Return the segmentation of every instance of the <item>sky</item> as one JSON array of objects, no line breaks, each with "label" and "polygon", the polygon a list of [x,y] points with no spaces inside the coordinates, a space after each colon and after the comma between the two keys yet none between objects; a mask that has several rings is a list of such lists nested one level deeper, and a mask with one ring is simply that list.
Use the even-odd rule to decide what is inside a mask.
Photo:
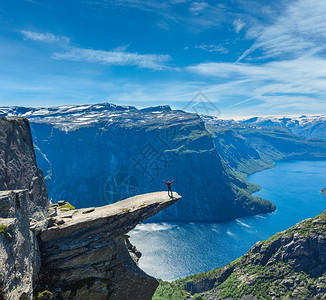
[{"label": "sky", "polygon": [[1,0],[0,8],[0,106],[27,106],[40,107],[73,104],[88,104],[108,102],[123,105],[132,105],[140,108],[157,105],[169,105],[175,109],[195,108],[204,102],[212,107],[212,114],[218,114],[222,117],[236,116],[310,114],[326,113],[326,1],[314,0],[282,1],[244,0],[214,1],[170,0],[163,1],[132,0]]}]

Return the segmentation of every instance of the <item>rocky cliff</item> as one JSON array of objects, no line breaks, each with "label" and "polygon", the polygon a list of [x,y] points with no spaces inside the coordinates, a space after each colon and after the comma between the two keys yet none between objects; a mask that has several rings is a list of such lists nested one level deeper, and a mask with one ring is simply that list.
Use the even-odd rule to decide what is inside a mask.
[{"label": "rocky cliff", "polygon": [[315,217],[305,220],[285,231],[278,233],[265,241],[256,243],[246,254],[223,268],[181,279],[171,284],[163,283],[153,299],[167,299],[162,296],[162,290],[173,289],[176,296],[172,299],[187,299],[187,295],[195,295],[195,299],[205,299],[209,300],[218,299],[324,299],[326,294],[326,212]]},{"label": "rocky cliff", "polygon": [[51,209],[55,211],[49,221],[50,227],[40,234],[40,245],[42,256],[42,271],[40,275],[41,289],[49,289],[56,299],[150,299],[158,285],[156,280],[143,272],[137,265],[140,254],[130,243],[125,234],[141,222],[176,202],[181,197],[175,193],[173,197],[169,197],[166,192],[158,192],[133,197],[107,206],[74,210],[68,210],[56,204]]},{"label": "rocky cliff", "polygon": [[[0,117],[0,190],[9,190],[24,189],[28,190],[27,205],[27,210],[32,223],[36,226],[36,222],[40,226],[46,227],[46,224],[38,222],[46,219],[46,214],[49,203],[46,186],[42,171],[38,168],[34,151],[32,138],[29,124],[26,118],[15,118],[9,119]],[[35,228],[35,230],[40,230],[40,228]]]},{"label": "rocky cliff", "polygon": [[150,299],[159,283],[138,268],[137,264],[140,254],[128,240],[127,232],[134,228],[137,224],[150,217],[177,201],[180,197],[176,192],[173,197],[169,197],[166,192],[153,193],[137,196],[108,206],[76,210],[68,203],[61,201],[50,206],[47,196],[45,182],[41,172],[36,163],[29,125],[26,119],[18,118],[12,119],[0,118],[0,163],[1,187],[6,190],[0,192],[0,300],[32,299],[34,294],[38,299]]},{"label": "rocky cliff", "polygon": [[41,259],[35,234],[36,234],[47,227],[47,211],[49,204],[46,187],[42,172],[37,166],[29,124],[27,120],[22,118],[6,119],[8,118],[0,118],[0,238],[0,298],[7,299],[29,299],[32,297],[33,285],[37,280],[37,274],[40,269],[40,261]]},{"label": "rocky cliff", "polygon": [[33,283],[35,284],[37,280],[37,274],[40,270],[41,260],[36,237],[30,230],[30,224],[28,211],[29,193],[27,190],[12,190],[10,191],[1,191],[0,194],[0,280],[0,299],[31,299],[33,292]]},{"label": "rocky cliff", "polygon": [[249,184],[243,179],[236,178],[223,163],[211,137],[205,128],[204,123],[198,115],[174,110],[167,106],[154,107],[140,110],[133,107],[123,107],[110,104],[99,104],[84,106],[68,106],[44,109],[12,108],[7,110],[6,115],[22,114],[30,119],[39,165],[44,170],[49,191],[49,196],[54,202],[63,199],[78,207],[88,207],[90,203],[97,206],[109,204],[138,194],[152,192],[166,188],[163,180],[174,179],[173,188],[183,195],[183,200],[156,216],[154,220],[185,221],[223,221],[245,216],[273,211],[276,207],[268,201],[251,196],[247,189]]}]

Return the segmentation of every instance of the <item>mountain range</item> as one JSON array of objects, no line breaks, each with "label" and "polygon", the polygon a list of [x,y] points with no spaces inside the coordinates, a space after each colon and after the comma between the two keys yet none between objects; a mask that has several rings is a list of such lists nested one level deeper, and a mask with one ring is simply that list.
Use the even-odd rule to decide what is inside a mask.
[{"label": "mountain range", "polygon": [[[268,123],[252,119],[245,121],[223,120],[208,116],[201,116],[179,110],[173,110],[168,106],[161,106],[138,109],[132,106],[122,106],[106,103],[90,105],[76,105],[48,108],[4,107],[0,108],[0,116],[14,117],[19,116],[28,118],[30,122],[38,164],[44,172],[50,198],[55,202],[65,199],[77,207],[100,206],[142,193],[152,192],[166,188],[163,180],[174,180],[172,187],[183,196],[183,200],[153,217],[158,221],[224,221],[234,219],[238,217],[270,212],[276,207],[267,200],[255,197],[250,194],[260,188],[246,181],[247,175],[273,166],[274,162],[281,159],[321,159],[326,157],[326,140],[307,138],[294,132],[289,126],[276,126],[277,122],[272,126]],[[306,125],[307,129],[313,122],[316,128],[325,125],[325,116],[312,118]],[[320,131],[315,131],[314,136]]]}]

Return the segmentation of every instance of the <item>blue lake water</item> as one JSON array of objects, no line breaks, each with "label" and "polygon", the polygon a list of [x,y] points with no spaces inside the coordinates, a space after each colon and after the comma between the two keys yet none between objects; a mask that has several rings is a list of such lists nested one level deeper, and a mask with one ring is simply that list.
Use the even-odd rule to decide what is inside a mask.
[{"label": "blue lake water", "polygon": [[320,193],[321,188],[326,187],[326,161],[289,161],[276,163],[277,168],[269,169],[249,176],[248,180],[262,187],[261,191],[255,193],[255,195],[272,201],[277,207],[276,212],[252,217],[240,218],[234,221],[222,223],[148,223],[138,225],[130,234],[130,240],[143,254],[140,260],[139,265],[143,270],[154,277],[166,280],[173,280],[193,274],[210,270],[224,265],[247,252],[257,241],[265,240],[277,232],[284,230],[307,218],[316,216],[326,209],[326,196]]}]

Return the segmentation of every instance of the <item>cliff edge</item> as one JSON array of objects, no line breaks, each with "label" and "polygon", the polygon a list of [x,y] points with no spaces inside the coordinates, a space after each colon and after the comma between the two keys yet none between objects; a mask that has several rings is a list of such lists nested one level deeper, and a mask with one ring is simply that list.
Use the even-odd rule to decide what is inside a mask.
[{"label": "cliff edge", "polygon": [[41,289],[49,289],[56,299],[146,299],[150,300],[158,285],[157,280],[143,272],[137,265],[140,254],[134,246],[132,246],[125,234],[141,222],[176,202],[181,197],[175,192],[173,197],[169,197],[166,192],[156,192],[132,197],[107,206],[66,211],[56,204],[50,209],[55,209],[54,216],[49,218],[49,228],[40,234],[40,245],[42,256],[42,271],[40,275]]}]

